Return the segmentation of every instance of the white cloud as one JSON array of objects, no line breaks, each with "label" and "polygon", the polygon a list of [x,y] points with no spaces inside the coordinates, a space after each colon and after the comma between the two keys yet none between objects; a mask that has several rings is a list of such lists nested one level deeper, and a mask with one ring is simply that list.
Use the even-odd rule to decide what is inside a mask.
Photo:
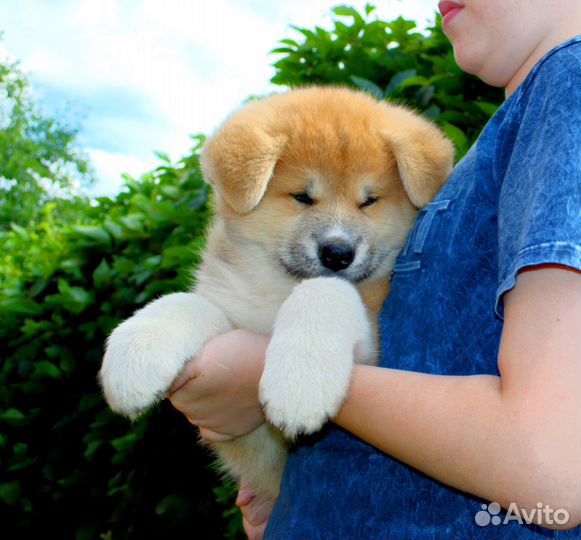
[{"label": "white cloud", "polygon": [[96,175],[99,180],[98,184],[86,188],[87,192],[92,195],[113,195],[118,193],[123,183],[121,173],[127,173],[136,178],[142,174],[153,169],[159,163],[154,159],[148,160],[141,160],[135,156],[105,151],[100,149],[87,148],[86,151],[96,172]]}]

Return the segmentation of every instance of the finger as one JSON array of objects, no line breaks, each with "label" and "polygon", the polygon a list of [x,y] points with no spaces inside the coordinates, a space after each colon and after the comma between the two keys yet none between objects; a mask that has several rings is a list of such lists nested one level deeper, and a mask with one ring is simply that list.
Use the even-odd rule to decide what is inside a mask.
[{"label": "finger", "polygon": [[194,358],[187,362],[182,370],[178,375],[172,384],[170,391],[170,395],[176,392],[197,376],[197,368],[196,359]]},{"label": "finger", "polygon": [[252,492],[247,488],[245,486],[241,486],[236,499],[235,504],[240,507],[247,505],[253,500],[254,496]]},{"label": "finger", "polygon": [[194,379],[192,377],[188,377],[184,374],[185,375],[180,375],[173,383],[171,387],[169,392],[169,396],[171,396],[180,390],[189,382]]},{"label": "finger", "polygon": [[200,435],[206,442],[217,443],[230,441],[236,438],[231,435],[223,434],[213,431],[207,428],[200,427]]},{"label": "finger", "polygon": [[248,522],[244,517],[243,520],[243,524],[244,530],[247,535],[249,540],[263,540],[263,537],[267,523],[267,521],[259,525],[253,525]]},{"label": "finger", "polygon": [[243,492],[242,498],[248,501],[246,504],[238,504],[243,515],[251,525],[258,526],[266,522],[272,512],[275,503],[275,499],[261,495],[255,495],[252,493],[246,494]]},{"label": "finger", "polygon": [[199,402],[195,393],[191,392],[187,384],[178,390],[168,395],[167,399],[169,400],[173,407],[190,419],[195,414],[201,417],[202,416],[199,410]]},{"label": "finger", "polygon": [[200,379],[193,377],[182,382],[176,379],[171,388],[168,394],[168,398],[176,408],[180,409],[180,408],[192,403],[199,398],[206,394],[205,389],[198,384]]}]

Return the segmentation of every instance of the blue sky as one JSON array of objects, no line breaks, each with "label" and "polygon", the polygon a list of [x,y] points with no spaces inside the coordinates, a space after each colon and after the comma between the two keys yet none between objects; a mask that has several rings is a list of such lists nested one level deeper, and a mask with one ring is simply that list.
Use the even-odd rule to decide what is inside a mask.
[{"label": "blue sky", "polygon": [[[269,84],[276,57],[268,54],[283,37],[297,37],[289,25],[330,27],[332,6],[343,4],[351,5],[363,11],[365,0],[178,0],[0,0],[0,32],[4,33],[0,48],[0,58],[18,59],[32,82],[35,100],[49,113],[80,127],[79,144],[88,154],[96,171],[97,183],[89,189],[93,194],[113,194],[119,190],[122,172],[138,175],[156,165],[155,150],[163,151],[176,159],[188,152],[191,134],[211,132],[229,112],[235,109],[250,95],[259,95],[282,89]],[[402,15],[422,23],[433,20],[436,0],[378,0],[375,4],[379,18],[390,19]]]}]

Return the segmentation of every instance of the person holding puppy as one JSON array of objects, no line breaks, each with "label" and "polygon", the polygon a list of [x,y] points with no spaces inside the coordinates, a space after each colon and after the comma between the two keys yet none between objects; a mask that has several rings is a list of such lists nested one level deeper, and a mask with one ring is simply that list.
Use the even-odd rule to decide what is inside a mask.
[{"label": "person holding puppy", "polygon": [[[435,198],[421,212],[397,261],[389,295],[380,314],[381,366],[354,366],[350,392],[339,414],[324,431],[299,443],[289,456],[278,502],[259,500],[242,487],[238,499],[249,538],[489,538],[579,538],[581,518],[581,36],[581,3],[577,0],[456,0],[440,2],[444,29],[452,43],[459,67],[492,85],[505,87],[507,98]],[[184,373],[187,382],[169,397],[174,406],[199,426],[203,437],[215,442],[246,434],[265,422],[257,392],[269,338],[238,330],[211,340]]]}]

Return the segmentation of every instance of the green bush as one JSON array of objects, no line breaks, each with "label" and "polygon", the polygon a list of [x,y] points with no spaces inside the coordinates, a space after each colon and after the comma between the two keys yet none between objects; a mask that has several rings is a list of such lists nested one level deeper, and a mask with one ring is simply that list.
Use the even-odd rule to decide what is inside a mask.
[{"label": "green bush", "polygon": [[[240,537],[240,518],[232,507],[234,488],[219,482],[210,467],[210,456],[196,443],[196,433],[166,402],[132,425],[108,411],[96,383],[105,338],[119,321],[156,296],[185,289],[191,281],[190,269],[197,264],[210,211],[208,186],[202,182],[198,159],[203,137],[199,136],[192,153],[176,164],[160,153],[161,166],[137,179],[126,177],[123,191],[117,197],[93,200],[49,200],[37,206],[34,220],[26,228],[16,221],[0,239],[0,513],[3,537],[76,539]],[[414,32],[414,23],[400,19],[390,22],[373,20],[371,5],[364,16],[344,6],[335,9],[334,29],[298,29],[300,40],[282,39],[273,83],[295,86],[306,84],[340,84],[363,88],[376,95],[414,106],[443,126],[455,142],[461,156],[503,96],[460,71],[454,64],[449,43],[442,33],[439,19],[425,35]],[[0,177],[12,174],[0,165]]]}]

